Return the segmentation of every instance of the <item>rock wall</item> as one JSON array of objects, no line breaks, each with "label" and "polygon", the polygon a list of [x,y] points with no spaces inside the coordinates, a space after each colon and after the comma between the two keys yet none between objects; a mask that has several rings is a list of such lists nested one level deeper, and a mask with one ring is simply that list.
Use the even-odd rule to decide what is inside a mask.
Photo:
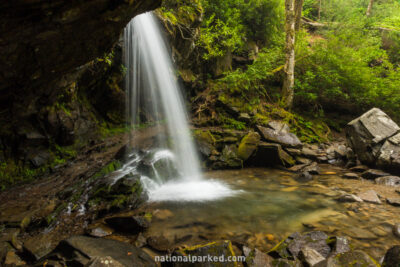
[{"label": "rock wall", "polygon": [[[118,63],[108,64],[106,60],[110,52],[117,42],[121,32],[127,23],[136,15],[156,8],[161,5],[161,0],[105,0],[71,1],[57,0],[53,1],[37,0],[17,0],[0,2],[0,159],[4,160],[11,157],[17,160],[33,160],[38,151],[47,149],[50,144],[69,145],[75,142],[88,140],[98,122],[98,115],[112,122],[119,122],[118,114],[120,114],[122,93],[119,85],[122,75]],[[111,108],[112,112],[104,110]],[[82,101],[81,93],[85,96]]]}]

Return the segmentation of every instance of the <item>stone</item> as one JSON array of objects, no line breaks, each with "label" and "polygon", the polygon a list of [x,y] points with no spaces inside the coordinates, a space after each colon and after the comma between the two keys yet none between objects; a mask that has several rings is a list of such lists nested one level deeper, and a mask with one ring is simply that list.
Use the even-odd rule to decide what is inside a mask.
[{"label": "stone", "polygon": [[149,246],[158,251],[167,251],[171,248],[172,244],[171,243],[165,236],[161,235],[162,236],[151,236],[147,238],[146,242]]},{"label": "stone", "polygon": [[362,178],[366,179],[373,180],[377,178],[386,176],[390,176],[390,174],[382,171],[381,170],[369,169],[361,174]]},{"label": "stone", "polygon": [[102,225],[95,226],[95,227],[90,229],[88,234],[94,237],[105,237],[110,235],[113,234],[113,229],[110,228],[106,226],[101,224]]},{"label": "stone", "polygon": [[368,164],[374,164],[379,154],[383,141],[395,135],[400,129],[398,125],[393,121],[391,120],[389,116],[379,109],[373,108],[358,118],[347,124],[346,131],[346,135],[348,142],[353,150],[357,155],[361,162]]},{"label": "stone", "polygon": [[136,239],[134,244],[136,248],[137,247],[140,248],[146,245],[147,244],[147,240],[142,233],[139,233]]},{"label": "stone", "polygon": [[247,113],[240,113],[238,117],[238,120],[241,121],[248,123],[251,122],[251,118],[249,114]]},{"label": "stone", "polygon": [[249,164],[255,166],[261,167],[266,166],[274,166],[281,165],[288,167],[294,165],[295,161],[290,155],[285,152],[279,144],[275,144],[263,142],[260,143],[256,152],[249,160]]},{"label": "stone", "polygon": [[128,216],[122,215],[118,216],[117,214],[117,216],[106,218],[105,221],[109,226],[117,231],[122,233],[137,234],[149,228],[150,226],[150,219],[144,216]]},{"label": "stone", "polygon": [[311,164],[312,162],[312,160],[302,157],[296,157],[296,159],[297,163],[302,164]]},{"label": "stone", "polygon": [[[230,241],[220,241],[216,242],[212,242],[204,245],[200,245],[186,248],[176,251],[173,255],[180,256],[190,256],[188,255],[199,257],[206,256],[206,262],[202,262],[197,266],[216,266],[211,262],[207,262],[207,257],[216,257],[221,258],[222,255],[226,259],[230,257],[236,256],[233,250],[232,245]],[[222,262],[218,262],[218,266],[225,267],[232,267],[238,264],[235,262],[220,261]],[[177,262],[172,264],[175,267],[183,267],[188,266],[187,263],[181,263]]]},{"label": "stone", "polygon": [[383,176],[385,177],[380,177],[374,180],[378,184],[389,186],[397,187],[399,186],[400,188],[400,177],[396,176]]},{"label": "stone", "polygon": [[38,168],[46,164],[49,160],[51,156],[49,152],[50,151],[45,150],[37,152],[35,155],[32,156],[30,160],[33,166],[37,168]]},{"label": "stone", "polygon": [[56,247],[58,242],[57,238],[55,234],[50,234],[40,233],[29,238],[24,241],[23,246],[24,250],[29,252],[37,261],[49,253]]},{"label": "stone", "polygon": [[216,140],[209,130],[197,130],[195,131],[194,132],[194,137],[196,141],[198,149],[199,149],[201,155],[205,156],[206,158],[210,157],[212,153],[215,149]]},{"label": "stone", "polygon": [[347,237],[340,236],[336,236],[335,239],[333,249],[333,254],[337,254],[344,253],[350,251],[350,243]]},{"label": "stone", "polygon": [[358,180],[360,178],[358,174],[354,173],[345,173],[342,177],[346,179],[354,179]]},{"label": "stone", "polygon": [[302,248],[299,254],[299,259],[301,259],[301,261],[305,263],[309,266],[312,267],[321,262],[325,260],[325,257],[324,257],[319,253],[315,250],[306,246]]},{"label": "stone", "polygon": [[363,202],[363,200],[357,196],[353,194],[345,194],[343,195],[338,198],[337,197],[337,201],[342,202],[350,202],[348,203],[355,202]]},{"label": "stone", "polygon": [[381,202],[378,196],[374,190],[368,190],[368,191],[360,193],[357,196],[363,200],[363,201],[376,204],[381,204]]},{"label": "stone", "polygon": [[305,171],[295,176],[294,179],[299,182],[308,182],[314,179],[313,178],[313,177],[309,172]]},{"label": "stone", "polygon": [[238,156],[238,150],[236,146],[237,145],[225,145],[225,146],[222,151],[222,155],[220,156],[218,160],[219,160],[218,168],[242,168],[243,166],[243,162]]},{"label": "stone", "polygon": [[385,254],[383,262],[382,267],[398,267],[400,264],[400,246],[398,245],[389,249]]},{"label": "stone", "polygon": [[320,155],[318,151],[316,150],[314,150],[308,147],[303,147],[301,151],[302,155],[305,156],[305,157],[313,160],[317,160]]},{"label": "stone", "polygon": [[374,267],[379,267],[379,264],[377,264],[376,260],[375,260],[363,251],[355,250],[356,251],[351,251],[331,256],[325,260],[314,266],[317,267],[336,267],[353,266]]},{"label": "stone", "polygon": [[393,234],[398,238],[400,238],[400,223],[396,223],[395,225],[394,223],[393,230]]},{"label": "stone", "polygon": [[154,260],[147,254],[144,251],[129,244],[114,240],[108,239],[87,237],[85,236],[73,236],[66,240],[60,242],[58,246],[47,256],[42,259],[41,262],[46,262],[47,257],[53,258],[56,254],[61,266],[69,266],[68,262],[73,262],[80,266],[87,266],[100,258],[110,257],[115,260],[114,265],[111,266],[122,266],[127,267],[136,266],[141,267],[156,266]]},{"label": "stone", "polygon": [[243,253],[246,258],[246,262],[247,266],[252,267],[270,267],[274,266],[272,264],[273,258],[262,252],[256,248],[254,249],[249,248],[245,246],[243,246]]},{"label": "stone", "polygon": [[333,150],[336,158],[346,158],[347,156],[348,150],[346,146],[342,144],[335,146]]},{"label": "stone", "polygon": [[282,267],[303,267],[302,263],[297,259],[292,261],[293,260],[283,259],[277,259],[273,261],[273,266]]},{"label": "stone", "polygon": [[316,175],[320,173],[320,169],[317,163],[315,162],[311,164],[312,165],[307,166],[302,170],[305,172],[307,172],[313,175]]},{"label": "stone", "polygon": [[5,258],[4,264],[7,266],[26,266],[26,262],[25,262],[17,255],[15,251],[9,250],[11,251],[8,251],[5,257]]},{"label": "stone", "polygon": [[288,170],[294,172],[298,172],[302,170],[310,164],[299,164],[301,165],[296,165],[292,167],[288,168]]},{"label": "stone", "polygon": [[362,165],[358,165],[356,166],[355,166],[349,169],[352,172],[362,173],[368,170],[369,168],[368,166]]},{"label": "stone", "polygon": [[161,151],[149,151],[138,165],[137,169],[140,173],[152,178],[157,178],[155,177],[160,176],[167,180],[170,179],[174,179],[179,176],[179,172],[176,168],[176,163],[172,153],[164,153]]},{"label": "stone", "polygon": [[268,128],[261,126],[257,125],[259,126],[256,126],[257,131],[259,132],[262,138],[266,141],[280,144],[284,147],[298,148],[302,147],[302,143],[301,142],[295,134],[289,132],[284,126],[279,130]]},{"label": "stone", "polygon": [[245,161],[250,158],[256,150],[260,141],[260,136],[258,133],[254,132],[250,132],[242,139],[239,145],[238,150],[238,157],[244,161]]},{"label": "stone", "polygon": [[388,198],[386,199],[389,204],[393,206],[397,206],[400,207],[400,198]]},{"label": "stone", "polygon": [[392,137],[387,140],[386,141],[381,148],[377,159],[377,166],[381,168],[389,170],[398,173],[396,174],[400,174],[400,133],[398,133],[398,134]]}]

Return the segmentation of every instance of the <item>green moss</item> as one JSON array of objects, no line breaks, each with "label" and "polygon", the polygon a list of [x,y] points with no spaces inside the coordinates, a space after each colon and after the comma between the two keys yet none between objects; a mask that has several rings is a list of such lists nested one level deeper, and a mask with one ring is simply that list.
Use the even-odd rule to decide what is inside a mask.
[{"label": "green moss", "polygon": [[66,202],[63,202],[50,214],[46,217],[46,221],[47,225],[51,225],[57,218],[59,215],[68,205]]},{"label": "green moss", "polygon": [[121,167],[122,165],[120,161],[114,160],[105,166],[92,177],[94,179],[96,179],[104,176],[110,173],[115,171]]}]

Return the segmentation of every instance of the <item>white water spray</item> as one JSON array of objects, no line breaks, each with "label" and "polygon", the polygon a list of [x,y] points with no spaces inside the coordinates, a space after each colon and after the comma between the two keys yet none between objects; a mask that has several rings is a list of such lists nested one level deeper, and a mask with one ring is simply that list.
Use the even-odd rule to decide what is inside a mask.
[{"label": "white water spray", "polygon": [[150,201],[199,201],[212,200],[233,195],[234,191],[230,190],[225,184],[216,181],[204,180],[200,171],[199,162],[195,148],[191,138],[186,116],[186,112],[178,83],[175,76],[175,71],[167,45],[163,38],[156,18],[151,12],[135,17],[124,30],[124,59],[127,70],[126,81],[126,87],[129,97],[128,115],[132,125],[137,125],[146,121],[159,122],[166,121],[168,138],[159,138],[159,147],[165,152],[159,153],[155,153],[152,164],[165,154],[171,158],[164,150],[170,148],[173,154],[173,161],[180,176],[171,180],[163,179],[162,174],[156,172],[156,177],[142,179],[144,185],[149,192]]}]

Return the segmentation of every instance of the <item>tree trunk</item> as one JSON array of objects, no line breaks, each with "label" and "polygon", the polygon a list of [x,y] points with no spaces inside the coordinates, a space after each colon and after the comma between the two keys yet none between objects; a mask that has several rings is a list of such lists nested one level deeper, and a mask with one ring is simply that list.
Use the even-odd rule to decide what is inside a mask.
[{"label": "tree trunk", "polygon": [[294,77],[295,55],[295,15],[294,0],[285,0],[285,9],[286,17],[285,22],[286,40],[285,49],[286,57],[286,61],[284,69],[284,79],[282,91],[282,102],[286,108],[291,108],[293,103],[294,93]]},{"label": "tree trunk", "polygon": [[322,0],[319,0],[318,16],[318,21],[320,21],[321,17],[322,2]]},{"label": "tree trunk", "polygon": [[368,18],[371,14],[374,2],[374,0],[370,0],[369,4],[368,5],[367,12],[366,10],[366,15]]},{"label": "tree trunk", "polygon": [[295,29],[297,32],[300,28],[301,24],[302,11],[304,0],[295,0]]}]

